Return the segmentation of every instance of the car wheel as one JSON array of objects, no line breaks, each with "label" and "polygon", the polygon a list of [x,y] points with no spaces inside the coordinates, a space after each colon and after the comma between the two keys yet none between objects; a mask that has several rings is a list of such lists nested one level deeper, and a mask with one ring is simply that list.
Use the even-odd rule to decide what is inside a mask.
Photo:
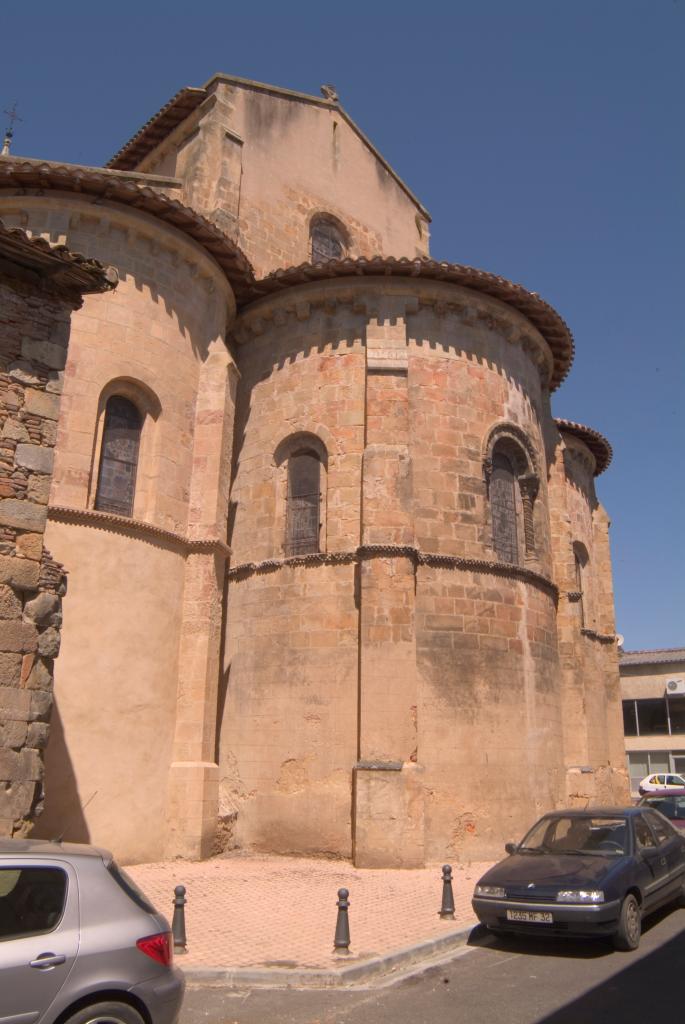
[{"label": "car wheel", "polygon": [[138,1011],[128,1004],[114,1001],[108,1001],[90,1005],[79,1010],[66,1019],[65,1024],[144,1024],[143,1018]]},{"label": "car wheel", "polygon": [[630,892],[625,898],[621,908],[618,927],[613,936],[613,944],[617,950],[628,951],[638,949],[641,935],[641,913],[637,898]]}]

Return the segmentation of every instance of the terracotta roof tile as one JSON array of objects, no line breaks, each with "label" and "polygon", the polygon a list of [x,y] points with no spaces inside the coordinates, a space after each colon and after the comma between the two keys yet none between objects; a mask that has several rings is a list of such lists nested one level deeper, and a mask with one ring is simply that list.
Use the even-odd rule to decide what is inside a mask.
[{"label": "terracotta roof tile", "polygon": [[619,652],[619,661],[620,665],[663,664],[685,661],[685,647],[679,648],[651,649]]},{"label": "terracotta roof tile", "polygon": [[7,228],[0,220],[0,257],[17,266],[48,278],[55,286],[83,294],[103,292],[114,288],[118,282],[118,275],[114,268],[75,252],[64,245],[52,245],[42,237],[32,237],[19,228]]},{"label": "terracotta roof tile", "polygon": [[599,475],[607,469],[613,457],[613,450],[611,444],[602,434],[590,427],[565,419],[555,418],[554,422],[559,430],[573,435],[585,443],[595,457],[596,467],[595,476]]},{"label": "terracotta roof tile", "polygon": [[186,87],[182,89],[141,127],[123,147],[107,162],[106,167],[113,169],[133,170],[148,153],[152,150],[208,96],[205,88]]},{"label": "terracotta roof tile", "polygon": [[96,196],[140,209],[172,225],[198,242],[220,264],[237,297],[254,283],[252,266],[237,245],[212,223],[188,207],[152,188],[132,182],[115,172],[62,164],[0,157],[0,187],[51,189],[73,192],[88,196]]},{"label": "terracotta roof tile", "polygon": [[429,258],[380,257],[336,260],[316,264],[304,263],[296,267],[278,270],[253,284],[242,296],[242,305],[296,285],[351,276],[386,276],[420,278],[445,281],[487,294],[517,309],[538,329],[549,345],[554,358],[554,369],[550,389],[555,390],[568,374],[573,360],[574,344],[570,329],[556,311],[537,294],[494,274],[468,266],[435,261]]}]

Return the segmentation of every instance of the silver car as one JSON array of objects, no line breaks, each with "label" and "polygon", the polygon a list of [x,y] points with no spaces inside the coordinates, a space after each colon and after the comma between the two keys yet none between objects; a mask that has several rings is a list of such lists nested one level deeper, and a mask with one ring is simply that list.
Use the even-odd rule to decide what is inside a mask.
[{"label": "silver car", "polygon": [[0,839],[0,1024],[126,1024],[177,1024],[185,986],[181,972],[172,966],[172,942],[168,924],[107,851],[86,845],[34,840]]}]

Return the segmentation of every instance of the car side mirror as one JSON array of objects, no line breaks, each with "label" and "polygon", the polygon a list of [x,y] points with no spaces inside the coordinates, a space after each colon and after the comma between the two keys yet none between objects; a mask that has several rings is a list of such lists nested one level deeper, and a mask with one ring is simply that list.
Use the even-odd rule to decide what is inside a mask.
[{"label": "car side mirror", "polygon": [[516,843],[512,842],[507,842],[505,845],[505,851],[508,855],[512,855],[516,853],[518,848]]}]

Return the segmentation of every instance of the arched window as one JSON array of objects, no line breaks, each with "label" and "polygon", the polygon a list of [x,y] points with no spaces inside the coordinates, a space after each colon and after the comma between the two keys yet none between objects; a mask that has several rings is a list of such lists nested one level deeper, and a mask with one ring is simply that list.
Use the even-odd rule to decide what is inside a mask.
[{"label": "arched window", "polygon": [[285,550],[286,556],[314,553],[319,551],[320,515],[320,476],[321,464],[318,455],[311,451],[299,451],[289,456],[287,471],[287,501]]},{"label": "arched window", "polygon": [[340,259],[344,257],[346,250],[346,244],[344,234],[341,228],[330,217],[317,217],[312,220],[310,227],[311,263],[317,263]]},{"label": "arched window", "polygon": [[536,468],[537,462],[534,450],[528,437],[518,426],[503,422],[492,429],[486,443],[484,455],[484,472],[489,500],[493,547],[498,560],[520,566],[526,559],[536,558],[534,518],[534,505],[538,490],[539,480]]},{"label": "arched window", "polygon": [[134,403],[120,395],[112,395],[106,405],[95,506],[99,510],[130,517],[133,513],[136,477],[142,425],[142,416]]},{"label": "arched window", "polygon": [[586,592],[586,584],[588,572],[589,560],[588,552],[582,543],[578,542],[574,542],[573,547],[576,591],[579,595],[580,616],[581,622],[581,628],[587,628],[590,624],[590,619],[588,601],[588,596]]},{"label": "arched window", "polygon": [[517,530],[517,514],[515,484],[516,478],[514,468],[510,460],[505,454],[496,451],[493,455],[490,483],[490,498],[492,519],[493,541],[495,552],[499,560],[513,564],[519,563],[519,550]]}]

